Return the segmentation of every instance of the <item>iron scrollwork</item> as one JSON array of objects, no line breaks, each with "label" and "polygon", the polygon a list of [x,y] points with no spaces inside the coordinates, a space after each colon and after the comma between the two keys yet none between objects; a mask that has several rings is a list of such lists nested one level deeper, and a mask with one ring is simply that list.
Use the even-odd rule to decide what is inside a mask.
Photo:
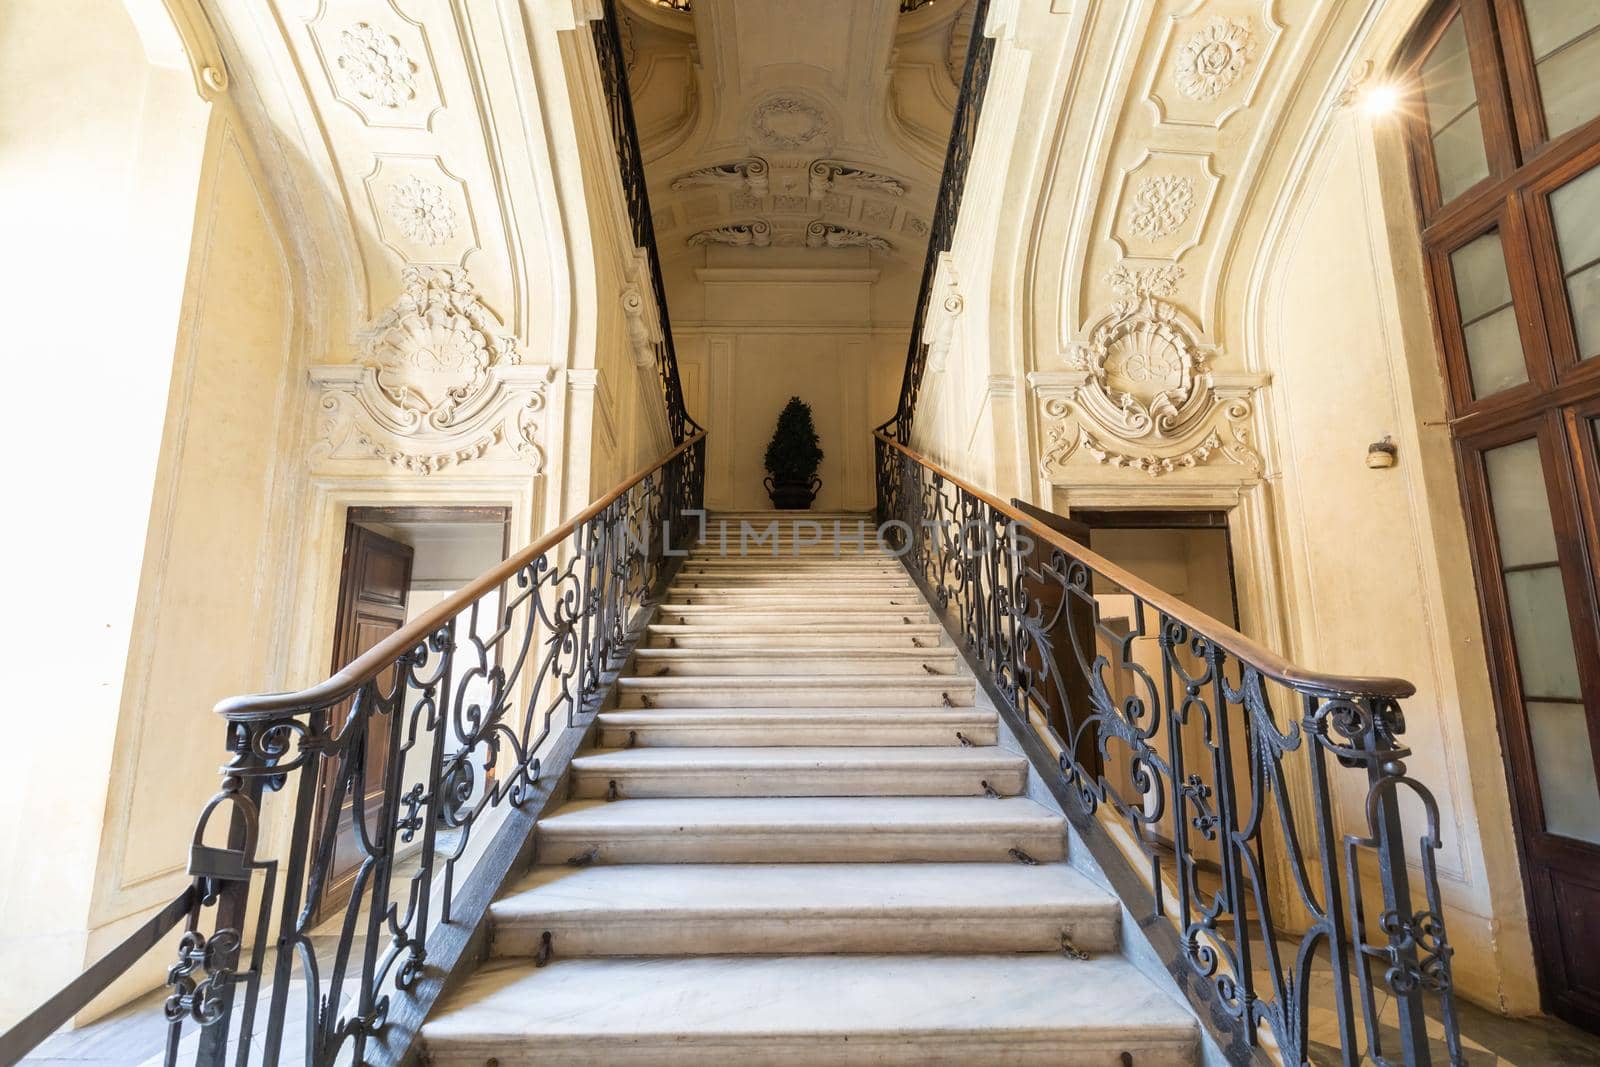
[{"label": "iron scrollwork", "polygon": [[[1410,685],[1387,680],[1336,680],[1288,668],[1225,626],[1201,616],[1015,510],[930,466],[886,432],[876,437],[878,521],[895,531],[894,549],[939,609],[971,664],[1010,717],[1058,754],[1060,792],[1075,822],[1104,828],[1122,860],[1146,868],[1154,915],[1175,930],[1173,973],[1209,985],[1211,1004],[1247,1054],[1268,1030],[1286,1063],[1311,1062],[1310,1013],[1325,1008],[1338,1034],[1323,1052],[1349,1062],[1430,1064],[1429,1021],[1442,1036],[1444,1060],[1462,1061],[1436,861],[1441,842],[1437,804],[1424,786],[1406,774],[1400,704]],[[1335,807],[1363,812],[1349,828]],[[1422,827],[1400,818],[1403,796]]]},{"label": "iron scrollwork", "polygon": [[[198,1030],[194,1060],[202,1064],[274,1065],[286,1057],[312,1064],[361,1063],[428,966],[430,937],[454,915],[464,874],[483,856],[482,841],[506,814],[548,791],[543,757],[558,732],[589,722],[668,579],[668,568],[694,534],[701,505],[704,437],[697,436],[578,521],[568,534],[527,550],[475,585],[483,591],[424,629],[395,654],[362,670],[359,681],[300,703],[269,697],[224,701],[231,761],[195,832],[190,868],[197,889],[169,976],[167,1064],[177,1063],[183,1042]],[[284,841],[270,840],[263,827],[277,827]]]}]

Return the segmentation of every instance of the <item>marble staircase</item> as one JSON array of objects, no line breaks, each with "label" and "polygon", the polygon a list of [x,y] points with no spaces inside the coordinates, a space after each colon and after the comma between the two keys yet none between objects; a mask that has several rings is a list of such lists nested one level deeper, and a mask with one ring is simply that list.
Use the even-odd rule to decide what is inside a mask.
[{"label": "marble staircase", "polygon": [[[538,823],[538,864],[491,906],[492,955],[423,1028],[428,1060],[452,1067],[723,1065],[1173,1065],[1197,1063],[1197,1027],[1185,1009],[1118,955],[1120,911],[1113,897],[1066,865],[1066,824],[1058,812],[1026,797],[1029,765],[999,744],[997,718],[900,563],[868,546],[809,544],[811,529],[784,518],[776,540],[742,557],[713,534],[685,562],[568,777],[568,799]],[[722,516],[766,526],[774,513]],[[802,516],[828,525],[861,516]]]}]

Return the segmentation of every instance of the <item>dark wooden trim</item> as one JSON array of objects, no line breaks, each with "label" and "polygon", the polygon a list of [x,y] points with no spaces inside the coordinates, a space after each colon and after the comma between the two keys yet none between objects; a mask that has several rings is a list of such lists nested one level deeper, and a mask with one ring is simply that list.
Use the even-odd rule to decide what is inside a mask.
[{"label": "dark wooden trim", "polygon": [[1150,510],[1146,509],[1074,509],[1071,516],[1093,529],[1228,529],[1228,512],[1224,510],[1200,509]]},{"label": "dark wooden trim", "polygon": [[382,506],[353,506],[348,509],[349,522],[386,524],[403,523],[510,523],[511,507],[488,505],[386,505]]}]

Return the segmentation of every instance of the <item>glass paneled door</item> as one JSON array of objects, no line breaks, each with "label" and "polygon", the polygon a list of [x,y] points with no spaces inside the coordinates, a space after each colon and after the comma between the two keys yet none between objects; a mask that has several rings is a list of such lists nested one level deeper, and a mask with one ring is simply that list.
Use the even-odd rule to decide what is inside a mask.
[{"label": "glass paneled door", "polygon": [[1414,90],[1410,137],[1437,328],[1497,703],[1546,1005],[1577,1025],[1600,1031],[1600,802],[1600,384],[1600,77],[1600,3],[1595,0],[1462,0],[1440,6],[1414,35],[1407,68]]}]

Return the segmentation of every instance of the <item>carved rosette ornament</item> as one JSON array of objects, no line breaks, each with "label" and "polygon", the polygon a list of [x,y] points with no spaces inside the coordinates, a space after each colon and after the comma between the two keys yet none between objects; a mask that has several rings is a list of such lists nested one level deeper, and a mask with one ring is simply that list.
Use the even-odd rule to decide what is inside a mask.
[{"label": "carved rosette ornament", "polygon": [[312,367],[311,379],[320,389],[319,405],[323,415],[312,452],[313,466],[336,466],[338,461],[379,459],[415,474],[432,474],[474,459],[497,456],[543,471],[542,420],[550,368],[523,364],[514,339],[499,332],[501,327],[460,269],[405,267],[401,296],[364,334],[357,363]]},{"label": "carved rosette ornament", "polygon": [[1175,80],[1178,90],[1191,100],[1204,101],[1216,99],[1239,80],[1255,51],[1255,41],[1248,21],[1215,17],[1201,30],[1193,35],[1178,52],[1175,68]]},{"label": "carved rosette ornament", "polygon": [[393,110],[417,95],[417,65],[397,38],[365,22],[360,22],[341,32],[339,39],[341,51],[336,64],[359,97]]},{"label": "carved rosette ornament", "polygon": [[1175,265],[1134,271],[1119,265],[1107,278],[1119,298],[1090,329],[1087,338],[1068,359],[1070,372],[1031,376],[1047,426],[1040,470],[1047,477],[1056,477],[1079,450],[1106,466],[1135,470],[1155,477],[1204,465],[1217,455],[1259,474],[1263,463],[1250,445],[1251,395],[1265,380],[1253,375],[1217,375],[1211,368],[1212,354],[1197,342],[1198,327],[1170,302],[1183,271]]},{"label": "carved rosette ornament", "polygon": [[1169,174],[1151,174],[1143,177],[1136,188],[1130,210],[1129,225],[1133,234],[1154,242],[1177,231],[1188,220],[1194,205],[1194,183],[1189,177]]}]

